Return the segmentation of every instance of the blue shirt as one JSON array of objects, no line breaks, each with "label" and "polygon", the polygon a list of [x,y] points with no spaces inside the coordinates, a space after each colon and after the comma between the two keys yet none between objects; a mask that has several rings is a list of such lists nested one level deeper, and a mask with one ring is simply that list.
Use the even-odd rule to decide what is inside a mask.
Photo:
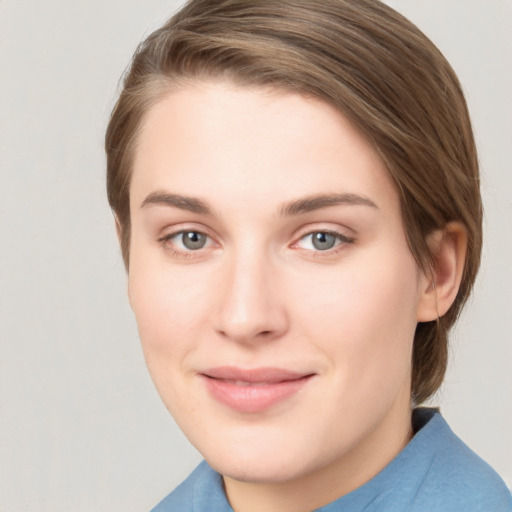
[{"label": "blue shirt", "polygon": [[[410,443],[384,469],[368,482],[337,500],[316,510],[316,512],[480,512],[512,512],[512,497],[504,483],[492,468],[467,447],[451,430],[440,414],[433,409],[421,408],[413,412],[413,426],[416,433]],[[203,461],[187,479],[160,503],[151,512],[233,512],[224,493],[221,476]]]}]

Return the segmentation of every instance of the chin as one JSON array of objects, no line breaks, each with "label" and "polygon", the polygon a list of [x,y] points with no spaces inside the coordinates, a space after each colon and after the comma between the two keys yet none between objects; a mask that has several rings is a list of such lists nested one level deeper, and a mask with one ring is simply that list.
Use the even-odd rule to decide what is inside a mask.
[{"label": "chin", "polygon": [[275,437],[262,434],[254,439],[232,439],[225,439],[224,443],[218,442],[207,447],[198,447],[207,461],[218,473],[237,481],[257,483],[279,483],[288,482],[301,477],[317,470],[323,465],[330,462],[332,450],[326,453],[319,446],[315,446],[314,442],[310,443],[304,440],[305,436],[283,436]]},{"label": "chin", "polygon": [[210,465],[219,473],[236,481],[251,483],[281,483],[290,481],[300,477],[307,473],[306,468],[301,468],[294,464],[290,464],[289,461],[280,459],[279,455],[274,455],[270,457],[260,458],[260,460],[254,460],[254,458],[246,463],[244,460],[232,461],[223,461],[207,460]]},{"label": "chin", "polygon": [[254,449],[237,449],[236,447],[227,445],[223,451],[220,445],[221,450],[207,450],[203,451],[203,455],[212,468],[222,475],[229,477],[235,480],[246,482],[278,482],[287,480],[293,477],[292,473],[297,468],[282,456],[284,455],[274,450],[263,449],[255,443],[253,445]]}]

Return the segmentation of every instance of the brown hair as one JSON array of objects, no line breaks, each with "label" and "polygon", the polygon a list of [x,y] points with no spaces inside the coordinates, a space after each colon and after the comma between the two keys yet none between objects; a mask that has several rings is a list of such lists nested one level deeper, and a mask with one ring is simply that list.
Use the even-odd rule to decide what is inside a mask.
[{"label": "brown hair", "polygon": [[413,356],[412,397],[417,404],[431,396],[442,383],[447,363],[447,335],[469,295],[479,266],[482,238],[482,215],[477,156],[467,108],[461,88],[454,71],[439,51],[417,27],[393,10],[377,0],[192,0],[138,47],[124,81],[124,86],[111,117],[106,136],[108,198],[120,228],[122,253],[127,267],[129,263],[130,224],[129,195],[131,167],[139,130],[145,113],[171,89],[190,80],[225,79],[240,85],[272,87],[322,99],[350,119],[377,149],[399,191],[404,227],[410,248],[420,267],[427,271],[433,266],[433,257],[426,242],[427,235],[451,221],[460,221],[468,232],[468,246],[464,271],[458,296],[449,311],[436,321],[417,324]]}]

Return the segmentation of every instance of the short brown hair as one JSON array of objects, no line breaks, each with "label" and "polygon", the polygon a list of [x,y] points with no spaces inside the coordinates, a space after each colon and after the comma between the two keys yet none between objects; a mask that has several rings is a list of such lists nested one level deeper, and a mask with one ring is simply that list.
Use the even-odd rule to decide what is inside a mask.
[{"label": "short brown hair", "polygon": [[190,80],[221,79],[240,85],[271,87],[322,99],[349,119],[373,145],[386,165],[399,193],[404,227],[410,249],[421,269],[429,271],[433,258],[426,241],[428,234],[452,221],[460,221],[467,229],[468,247],[462,281],[456,300],[448,312],[436,321],[418,324],[415,335],[411,394],[416,404],[424,401],[437,390],[443,379],[447,363],[447,335],[469,295],[479,266],[482,240],[482,216],[477,155],[466,103],[455,73],[437,48],[416,26],[378,0],[192,0],[139,46],[124,80],[123,89],[112,113],[106,136],[108,198],[121,230],[121,244],[125,265],[129,265],[130,224],[129,191],[132,162],[140,126],[145,113],[171,89]]}]

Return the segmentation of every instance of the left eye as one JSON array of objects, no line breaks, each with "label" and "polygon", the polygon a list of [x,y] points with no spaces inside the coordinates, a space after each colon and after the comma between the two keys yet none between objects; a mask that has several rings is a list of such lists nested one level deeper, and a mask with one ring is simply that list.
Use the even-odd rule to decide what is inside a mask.
[{"label": "left eye", "polygon": [[300,248],[309,250],[320,251],[326,251],[344,242],[348,242],[350,240],[342,235],[329,232],[319,231],[317,232],[309,233],[309,234],[301,238],[297,244]]}]

